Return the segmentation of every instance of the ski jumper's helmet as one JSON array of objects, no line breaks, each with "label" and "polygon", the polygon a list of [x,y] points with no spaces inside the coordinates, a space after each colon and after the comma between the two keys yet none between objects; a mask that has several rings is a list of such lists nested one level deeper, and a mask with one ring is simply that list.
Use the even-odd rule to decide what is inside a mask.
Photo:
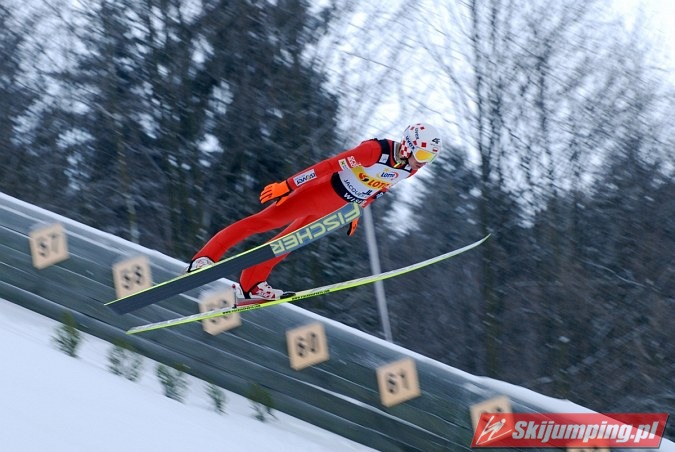
[{"label": "ski jumper's helmet", "polygon": [[407,159],[412,155],[419,163],[427,163],[432,161],[442,149],[442,141],[439,133],[435,127],[427,124],[417,123],[409,126],[405,129],[401,143],[400,153],[401,157]]}]

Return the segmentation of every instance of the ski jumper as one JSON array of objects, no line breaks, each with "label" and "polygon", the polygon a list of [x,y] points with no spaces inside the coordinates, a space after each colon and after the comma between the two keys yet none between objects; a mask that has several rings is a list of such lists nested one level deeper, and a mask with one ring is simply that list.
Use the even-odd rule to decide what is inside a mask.
[{"label": "ski jumper", "polygon": [[[291,191],[282,203],[276,202],[258,213],[242,219],[223,229],[210,239],[194,258],[205,256],[215,261],[219,261],[229,248],[250,236],[286,226],[275,238],[299,229],[351,202],[355,202],[364,207],[383,194],[392,186],[416,173],[407,163],[397,164],[395,157],[396,145],[395,141],[371,139],[363,142],[354,148],[322,161],[306,169],[286,180]],[[266,281],[273,268],[288,255],[282,255],[242,271],[240,282],[242,289],[246,292],[259,283]]]}]

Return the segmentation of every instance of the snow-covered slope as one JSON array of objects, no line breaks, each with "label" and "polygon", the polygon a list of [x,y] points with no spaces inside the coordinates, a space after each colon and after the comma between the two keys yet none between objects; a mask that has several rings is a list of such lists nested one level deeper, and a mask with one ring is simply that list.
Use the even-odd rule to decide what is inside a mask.
[{"label": "snow-covered slope", "polygon": [[145,359],[143,378],[138,382],[130,382],[107,371],[107,355],[111,345],[86,334],[77,358],[71,358],[54,347],[51,340],[59,323],[4,300],[0,300],[0,360],[2,364],[0,375],[0,402],[1,450],[9,452],[71,452],[75,451],[120,452],[148,451],[179,452],[201,450],[224,451],[363,451],[371,449],[279,412],[275,412],[276,418],[264,423],[256,420],[250,402],[237,394],[227,393],[226,414],[218,414],[213,411],[202,381],[192,378],[184,404],[165,397],[154,373],[155,363]]},{"label": "snow-covered slope", "polygon": [[[278,412],[277,419],[265,424],[255,420],[249,401],[235,394],[228,394],[227,415],[213,413],[202,381],[191,379],[190,391],[185,405],[165,398],[154,374],[155,364],[146,360],[146,376],[137,384],[113,375],[106,370],[109,344],[88,336],[78,359],[69,358],[51,345],[51,338],[58,323],[0,299],[0,356],[3,366],[0,376],[0,423],[3,434],[0,440],[0,451],[59,451],[100,450],[153,451],[193,450],[208,447],[212,450],[262,451],[331,450],[367,450],[363,446]],[[347,342],[379,353],[376,362],[363,362],[367,368],[382,364],[384,357],[407,356],[413,359],[429,379],[439,382],[451,380],[459,392],[474,395],[473,399],[481,399],[496,394],[504,394],[520,405],[539,412],[587,412],[591,410],[567,401],[544,396],[528,389],[485,377],[472,375],[292,305],[277,306],[283,315],[300,313],[308,321],[315,319],[331,330],[334,340],[348,338]],[[26,234],[26,225],[59,222],[66,226],[69,238],[76,238],[81,248],[88,242],[100,250],[148,255],[168,272],[183,269],[184,263],[7,196],[0,192],[0,209],[11,226],[7,229]],[[48,281],[26,279],[32,284],[22,285],[25,281],[19,277],[17,288],[20,293],[36,287],[50,301]],[[393,416],[376,405],[369,405],[349,397],[349,402],[372,413],[374,420]],[[333,397],[346,399],[350,395],[331,392],[331,387],[320,389]],[[664,439],[661,449],[675,452],[675,444]],[[14,248],[24,253],[22,246]]]}]

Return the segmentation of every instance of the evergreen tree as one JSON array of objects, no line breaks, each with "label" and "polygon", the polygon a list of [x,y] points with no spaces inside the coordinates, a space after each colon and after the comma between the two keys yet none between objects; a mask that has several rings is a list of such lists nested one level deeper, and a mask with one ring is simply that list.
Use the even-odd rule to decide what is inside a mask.
[{"label": "evergreen tree", "polygon": [[163,388],[164,395],[169,398],[173,399],[180,402],[184,401],[187,392],[189,388],[189,382],[184,370],[185,366],[181,365],[174,367],[170,367],[163,364],[157,364],[155,372],[158,379]]},{"label": "evergreen tree", "polygon": [[54,343],[58,348],[69,356],[74,357],[78,357],[78,351],[83,339],[80,332],[77,328],[77,321],[71,313],[67,312],[62,316],[62,324],[58,326],[52,339]]},{"label": "evergreen tree", "polygon": [[40,192],[33,189],[30,182],[46,177],[45,171],[38,176],[36,169],[40,167],[40,159],[36,152],[32,150],[27,139],[23,134],[30,120],[27,116],[36,96],[24,81],[25,73],[21,68],[21,62],[24,55],[21,49],[27,34],[31,33],[32,22],[19,23],[7,6],[0,5],[0,153],[3,157],[0,167],[0,190],[14,196],[28,200],[36,200]]},{"label": "evergreen tree", "polygon": [[153,245],[157,243],[156,237],[164,230],[153,221],[162,218],[162,210],[156,207],[162,192],[162,177],[153,158],[156,151],[149,144],[145,107],[147,103],[143,54],[147,52],[147,44],[137,38],[137,24],[129,18],[135,15],[134,2],[103,0],[86,12],[78,32],[80,40],[87,48],[79,54],[74,66],[66,70],[62,77],[74,90],[78,100],[85,107],[74,113],[79,133],[89,138],[78,143],[75,150],[79,163],[78,176],[86,195],[80,207],[82,213],[92,225],[133,241]]},{"label": "evergreen tree", "polygon": [[124,341],[117,341],[108,352],[108,370],[115,375],[122,376],[131,381],[136,381],[140,378],[143,367],[143,357],[135,351],[133,346]]}]

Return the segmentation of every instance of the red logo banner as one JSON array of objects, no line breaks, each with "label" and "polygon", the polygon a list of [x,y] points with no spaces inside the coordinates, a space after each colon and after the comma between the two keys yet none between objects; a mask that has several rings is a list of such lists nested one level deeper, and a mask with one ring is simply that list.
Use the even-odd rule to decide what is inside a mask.
[{"label": "red logo banner", "polygon": [[570,447],[643,448],[658,448],[666,425],[668,413],[612,413],[608,414],[588,413],[483,413],[477,425],[471,446],[475,448],[565,448]]}]

